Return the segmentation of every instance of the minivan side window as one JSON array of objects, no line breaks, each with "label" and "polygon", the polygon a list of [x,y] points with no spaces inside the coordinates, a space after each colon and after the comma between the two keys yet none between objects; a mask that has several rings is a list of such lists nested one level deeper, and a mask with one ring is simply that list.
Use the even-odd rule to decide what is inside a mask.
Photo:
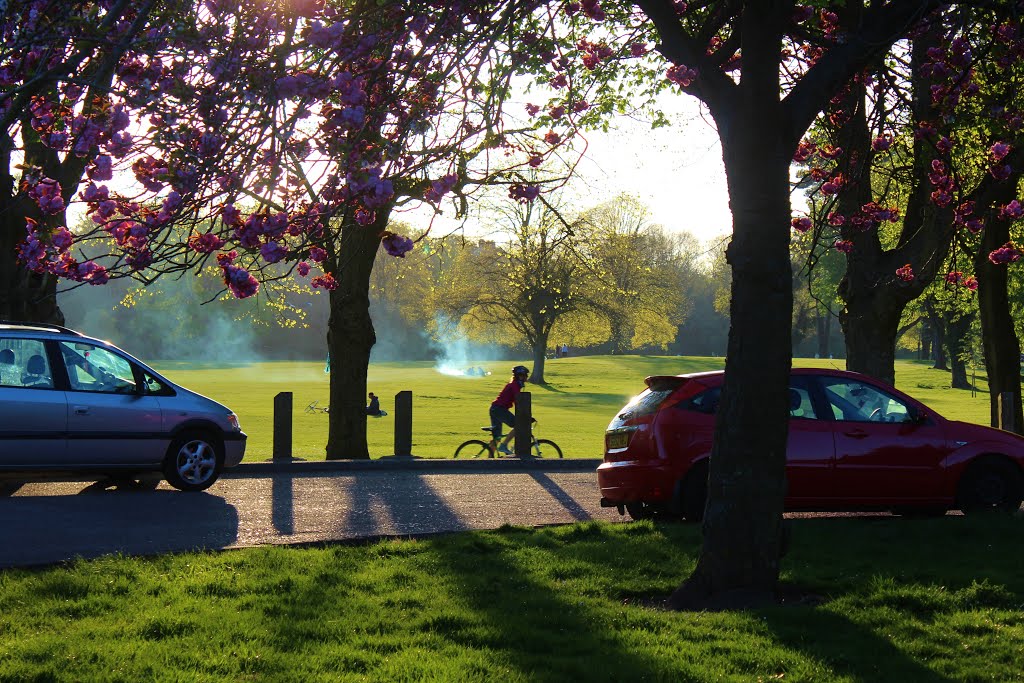
[{"label": "minivan side window", "polygon": [[54,389],[53,375],[43,341],[36,339],[25,339],[5,338],[0,341],[0,386],[43,389]]},{"label": "minivan side window", "polygon": [[132,366],[126,359],[106,349],[91,344],[60,342],[59,347],[65,362],[71,390],[102,393],[134,393],[136,388]]}]

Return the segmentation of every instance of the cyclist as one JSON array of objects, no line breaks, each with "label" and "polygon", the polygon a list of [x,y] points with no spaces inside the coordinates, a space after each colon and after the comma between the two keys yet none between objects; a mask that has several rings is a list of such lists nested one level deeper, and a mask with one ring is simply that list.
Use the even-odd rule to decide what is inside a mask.
[{"label": "cyclist", "polygon": [[[524,387],[529,375],[529,370],[525,366],[517,365],[512,370],[512,378],[503,388],[497,397],[492,403],[489,410],[491,425],[492,437],[491,446],[494,447],[497,443],[497,451],[507,455],[512,455],[507,443],[514,437],[514,414],[510,411],[516,402],[517,397]],[[510,427],[509,434],[502,439],[502,424]]]}]

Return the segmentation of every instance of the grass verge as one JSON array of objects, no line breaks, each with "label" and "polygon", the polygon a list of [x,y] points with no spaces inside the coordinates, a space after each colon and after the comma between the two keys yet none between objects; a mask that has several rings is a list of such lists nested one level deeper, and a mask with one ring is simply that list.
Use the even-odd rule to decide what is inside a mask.
[{"label": "grass verge", "polygon": [[651,606],[675,587],[697,560],[699,529],[693,525],[584,523],[536,530],[520,528],[307,549],[276,547],[141,559],[112,557],[35,571],[13,570],[0,573],[0,681],[751,681],[1010,681],[1024,678],[1024,583],[1020,517],[987,519],[949,516],[937,519],[837,518],[794,520],[794,548],[783,564],[783,581],[823,597],[821,604],[797,604],[736,613],[671,613]]}]

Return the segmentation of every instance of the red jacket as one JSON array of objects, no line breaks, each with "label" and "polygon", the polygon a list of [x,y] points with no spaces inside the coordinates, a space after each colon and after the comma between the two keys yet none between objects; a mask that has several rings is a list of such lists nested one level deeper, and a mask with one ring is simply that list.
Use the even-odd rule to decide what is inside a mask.
[{"label": "red jacket", "polygon": [[523,388],[519,381],[514,380],[505,385],[497,397],[492,403],[492,406],[496,406],[508,409],[511,409],[516,402],[516,398]]}]

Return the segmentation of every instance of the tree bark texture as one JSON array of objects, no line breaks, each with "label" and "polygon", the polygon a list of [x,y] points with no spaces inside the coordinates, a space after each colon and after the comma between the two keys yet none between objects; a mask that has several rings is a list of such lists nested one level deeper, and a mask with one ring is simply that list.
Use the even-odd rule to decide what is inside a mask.
[{"label": "tree bark texture", "polygon": [[984,354],[990,394],[991,426],[1002,427],[998,400],[1000,393],[1010,392],[1014,399],[1014,424],[1018,433],[1023,433],[1024,417],[1021,404],[1020,343],[1014,328],[1007,288],[1008,274],[1006,265],[995,265],[989,261],[988,254],[1009,240],[1009,223],[990,214],[987,219],[978,251],[975,257],[975,270],[978,281],[979,308]]},{"label": "tree bark texture", "polygon": [[[935,206],[930,200],[931,186],[927,178],[936,151],[922,140],[915,140],[913,165],[915,184],[907,206],[900,237],[894,249],[883,249],[877,230],[861,231],[850,225],[843,227],[843,236],[854,244],[839,292],[845,303],[840,319],[846,340],[847,369],[870,375],[891,384],[895,383],[895,349],[901,316],[906,305],[920,295],[937,274],[954,234],[952,211]],[[871,144],[864,105],[864,85],[854,87],[848,106],[854,113],[841,132],[840,143],[857,161],[846,171],[851,184],[840,196],[840,212],[850,216],[872,199],[870,168]],[[918,66],[927,60],[927,49],[939,43],[939,35],[927,35],[914,39],[911,54],[914,76],[912,86],[912,106],[915,120],[929,120],[934,117],[928,80],[921,77]],[[907,264],[912,266],[914,277],[910,282],[896,277],[896,270]]]},{"label": "tree bark texture", "polygon": [[339,284],[330,294],[330,310],[327,339],[331,361],[329,431],[326,452],[327,460],[370,458],[366,436],[367,374],[371,350],[377,340],[369,310],[369,293],[370,277],[380,242],[380,234],[386,225],[389,212],[382,209],[375,223],[366,227],[348,222],[341,230],[340,246],[337,253],[329,255],[329,269]]},{"label": "tree bark texture", "polygon": [[[729,111],[714,111],[721,135],[733,220],[733,237],[726,254],[732,270],[731,320],[724,380],[711,459],[701,555],[693,573],[672,595],[668,604],[679,609],[706,604],[750,604],[772,599],[778,581],[785,485],[785,463],[788,426],[788,390],[791,365],[792,273],[789,255],[790,237],[789,169],[792,152],[781,133],[786,128],[778,99],[777,67],[767,55],[773,51],[775,38],[769,28],[757,46],[744,44],[745,58],[764,58],[770,63],[744,70],[744,86]],[[759,11],[747,12],[743,20],[770,24],[771,11],[761,6]]]}]

